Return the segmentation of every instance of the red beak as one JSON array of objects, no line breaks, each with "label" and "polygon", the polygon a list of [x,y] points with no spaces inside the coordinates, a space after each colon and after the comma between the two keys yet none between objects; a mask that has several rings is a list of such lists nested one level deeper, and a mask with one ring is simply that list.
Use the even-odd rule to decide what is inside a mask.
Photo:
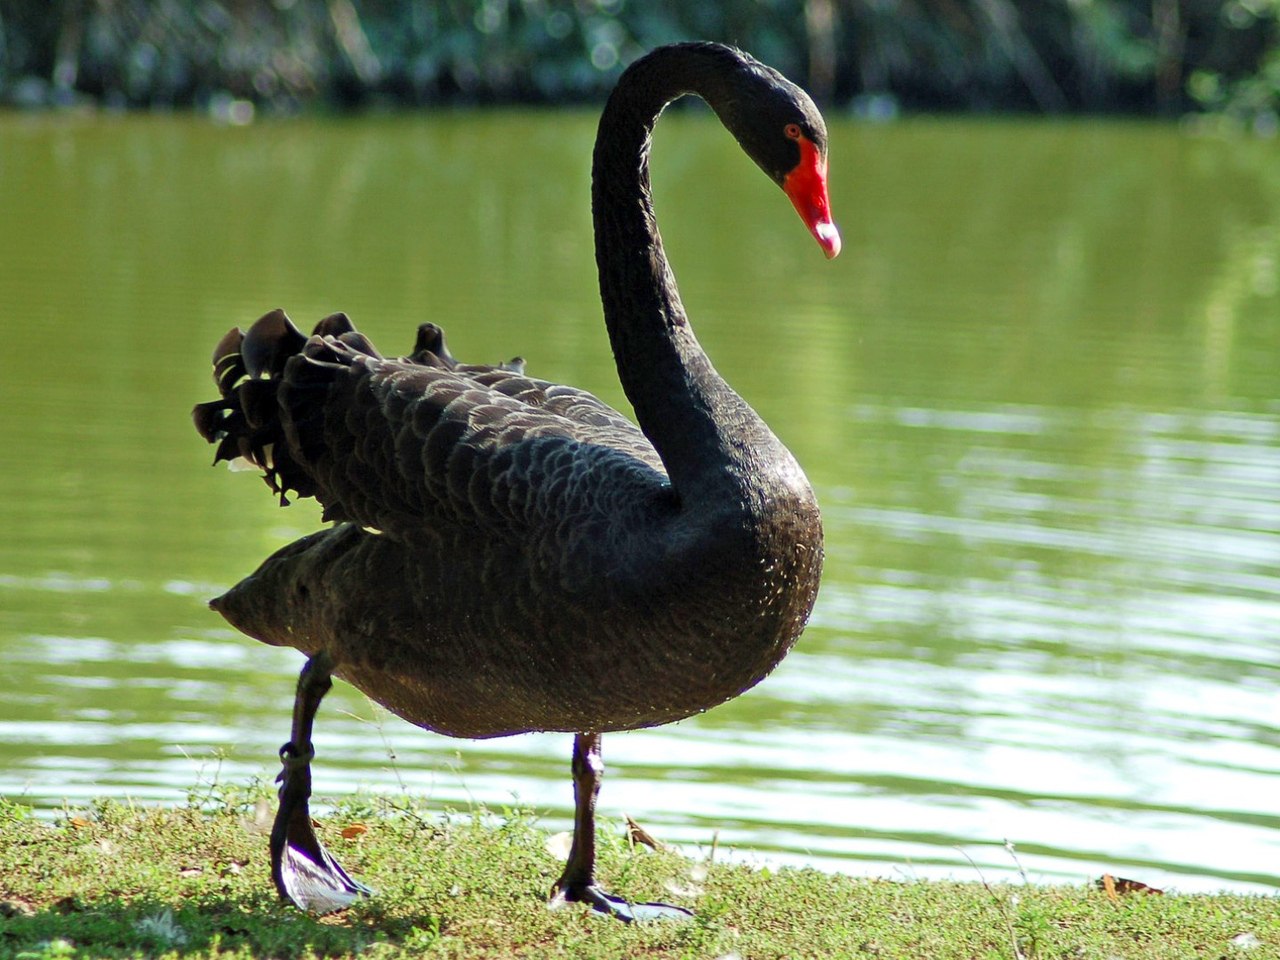
[{"label": "red beak", "polygon": [[831,218],[826,179],[827,167],[826,158],[807,137],[801,135],[797,140],[800,151],[800,162],[783,180],[783,189],[806,225],[821,247],[828,259],[836,258],[842,246],[839,232]]}]

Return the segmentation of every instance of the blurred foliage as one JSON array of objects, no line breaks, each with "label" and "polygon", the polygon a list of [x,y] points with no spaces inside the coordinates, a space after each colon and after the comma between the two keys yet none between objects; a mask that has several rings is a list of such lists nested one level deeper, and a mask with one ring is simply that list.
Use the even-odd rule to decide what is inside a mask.
[{"label": "blurred foliage", "polygon": [[672,0],[85,0],[0,0],[0,99],[22,105],[66,104],[88,98],[119,107],[208,106],[235,102],[285,112],[316,102],[345,107],[379,103],[573,102],[601,97],[624,64],[652,46],[681,39],[717,39],[738,44],[807,83],[820,99],[880,114],[905,109],[1125,112],[1175,114],[1191,109],[1222,113],[1259,126],[1273,125],[1280,102],[1280,0],[809,0],[730,0],[694,4]]},{"label": "blurred foliage", "polygon": [[1225,116],[1233,122],[1250,126],[1260,133],[1275,134],[1280,123],[1277,113],[1280,106],[1280,0],[1235,0],[1223,6],[1221,16],[1231,32],[1231,39],[1242,45],[1248,43],[1243,52],[1248,60],[1242,61],[1239,56],[1219,56],[1212,62],[1195,65],[1189,72],[1187,90],[1193,101],[1203,109]]}]

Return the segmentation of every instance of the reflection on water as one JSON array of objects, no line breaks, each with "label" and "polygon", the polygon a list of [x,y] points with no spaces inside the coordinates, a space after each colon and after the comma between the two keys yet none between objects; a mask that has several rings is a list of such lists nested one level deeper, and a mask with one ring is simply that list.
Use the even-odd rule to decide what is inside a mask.
[{"label": "reflection on water", "polygon": [[[1190,139],[1169,128],[1112,124],[832,123],[832,187],[847,252],[826,264],[783,200],[704,116],[673,115],[658,128],[655,175],[660,218],[690,312],[717,365],[792,446],[820,490],[828,536],[827,575],[811,629],[773,677],[745,697],[682,725],[607,737],[606,812],[629,812],[671,841],[740,847],[747,855],[890,876],[974,876],[967,855],[990,877],[1012,871],[1007,838],[1033,878],[1076,880],[1108,869],[1186,890],[1280,885],[1280,818],[1274,807],[1280,748],[1275,694],[1280,677],[1280,380],[1280,145]],[[305,322],[342,307],[387,350],[406,349],[419,319],[443,322],[460,357],[490,360],[523,353],[537,374],[583,385],[620,404],[595,293],[585,186],[594,119],[584,114],[484,114],[216,128],[179,118],[0,118],[0,299],[6,310],[0,414],[0,651],[0,792],[51,809],[107,793],[173,803],[201,779],[269,778],[286,727],[298,655],[239,638],[202,604],[280,544],[319,523],[312,503],[278,511],[257,481],[212,470],[186,412],[208,393],[207,354],[225,328],[281,304]],[[570,805],[565,735],[470,743],[415,732],[340,685],[320,716],[320,791],[411,788],[445,805],[528,803],[563,823]]]}]

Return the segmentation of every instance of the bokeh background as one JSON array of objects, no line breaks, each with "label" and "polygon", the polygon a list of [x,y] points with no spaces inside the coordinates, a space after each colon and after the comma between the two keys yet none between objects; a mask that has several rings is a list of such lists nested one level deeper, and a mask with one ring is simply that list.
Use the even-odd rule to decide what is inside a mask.
[{"label": "bokeh background", "polygon": [[736,43],[804,83],[822,103],[854,104],[862,110],[1097,112],[1173,116],[1191,110],[1227,114],[1242,123],[1273,127],[1280,96],[1280,5],[1274,0],[943,0],[719,0],[707,3],[619,0],[316,0],[6,0],[0,7],[0,97],[17,104],[74,103],[85,96],[115,107],[216,106],[231,97],[280,112],[320,103],[348,108],[381,104],[565,103],[599,98],[625,64],[652,46],[686,38]]}]

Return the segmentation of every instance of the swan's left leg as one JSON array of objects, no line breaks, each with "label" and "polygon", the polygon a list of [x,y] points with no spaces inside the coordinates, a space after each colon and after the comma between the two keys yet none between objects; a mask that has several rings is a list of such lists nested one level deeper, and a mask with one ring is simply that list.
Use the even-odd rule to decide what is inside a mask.
[{"label": "swan's left leg", "polygon": [[324,696],[331,687],[331,662],[326,654],[320,653],[310,659],[304,667],[299,678],[294,708],[291,740],[279,750],[283,768],[279,776],[279,804],[270,839],[272,874],[279,895],[307,911],[325,913],[344,908],[361,895],[372,894],[370,888],[352,879],[320,843],[312,828],[309,806],[311,791],[311,761],[315,755],[311,740],[314,717]]},{"label": "swan's left leg", "polygon": [[601,755],[601,734],[587,733],[575,736],[572,766],[575,797],[575,819],[573,839],[568,861],[552,892],[552,905],[565,901],[588,903],[596,911],[626,922],[651,919],[686,919],[693,916],[692,912],[680,907],[658,903],[631,903],[604,891],[595,883],[595,809],[604,767]]}]

